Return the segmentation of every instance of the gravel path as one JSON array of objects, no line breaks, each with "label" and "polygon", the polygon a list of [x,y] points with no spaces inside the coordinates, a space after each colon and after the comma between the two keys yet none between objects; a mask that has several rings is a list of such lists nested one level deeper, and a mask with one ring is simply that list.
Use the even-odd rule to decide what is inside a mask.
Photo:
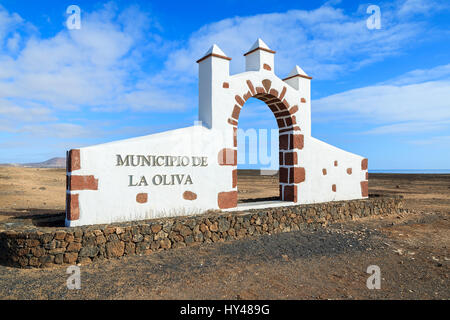
[{"label": "gravel path", "polygon": [[[417,215],[409,214],[402,217],[390,217],[382,220],[370,218],[322,227],[310,228],[295,232],[264,236],[255,239],[205,245],[168,251],[145,256],[127,257],[115,260],[81,266],[81,290],[67,290],[66,283],[67,276],[65,267],[48,270],[34,269],[24,270],[0,266],[0,298],[5,299],[351,299],[355,298],[400,299],[450,299],[450,292],[448,278],[449,269],[448,238],[442,239],[449,227],[448,215],[428,214]],[[369,290],[366,286],[367,275],[366,270],[370,264],[381,267],[381,290]],[[440,242],[436,244],[413,233],[419,228],[433,230]],[[402,236],[393,236],[400,228]]]}]

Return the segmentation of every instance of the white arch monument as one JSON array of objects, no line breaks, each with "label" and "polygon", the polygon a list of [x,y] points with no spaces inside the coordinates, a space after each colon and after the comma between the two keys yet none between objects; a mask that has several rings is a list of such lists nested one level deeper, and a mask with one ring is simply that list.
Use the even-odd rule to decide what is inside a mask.
[{"label": "white arch monument", "polygon": [[66,226],[74,226],[197,214],[213,209],[230,210],[237,209],[237,129],[240,111],[249,98],[254,97],[266,103],[276,118],[279,127],[280,189],[280,205],[291,205],[368,198],[368,164],[367,159],[334,147],[311,136],[311,101],[310,86],[311,78],[297,65],[284,80],[275,75],[274,52],[259,38],[245,55],[245,72],[233,75],[229,73],[230,58],[215,44],[199,61],[199,125],[175,130],[67,151],[67,183]]}]

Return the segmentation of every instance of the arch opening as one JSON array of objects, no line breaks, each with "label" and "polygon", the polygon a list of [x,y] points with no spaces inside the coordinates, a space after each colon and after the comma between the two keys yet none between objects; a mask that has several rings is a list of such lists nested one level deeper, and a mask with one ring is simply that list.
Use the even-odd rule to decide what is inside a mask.
[{"label": "arch opening", "polygon": [[[271,81],[267,79],[262,80],[262,86],[255,88],[250,80],[246,81],[249,90],[242,95],[235,95],[236,104],[230,117],[227,122],[233,126],[234,140],[234,147],[237,148],[237,130],[241,111],[246,101],[251,98],[255,98],[265,103],[272,112],[276,120],[278,127],[279,153],[279,162],[278,166],[279,170],[278,177],[279,195],[278,199],[282,201],[297,202],[297,184],[304,181],[305,175],[304,169],[297,166],[299,162],[297,149],[303,149],[303,135],[299,134],[295,135],[295,131],[300,131],[300,128],[296,120],[295,113],[299,110],[297,105],[292,106],[284,99],[287,88],[284,86],[280,93],[275,89],[271,87]],[[235,180],[237,185],[237,170],[233,170],[233,186]]]},{"label": "arch opening", "polygon": [[256,98],[251,98],[245,102],[244,106],[239,115],[239,119],[237,136],[237,168],[238,172],[237,179],[238,204],[254,202],[273,201],[280,201],[279,184],[279,157],[278,134],[278,127],[276,119],[271,111],[264,102]]}]

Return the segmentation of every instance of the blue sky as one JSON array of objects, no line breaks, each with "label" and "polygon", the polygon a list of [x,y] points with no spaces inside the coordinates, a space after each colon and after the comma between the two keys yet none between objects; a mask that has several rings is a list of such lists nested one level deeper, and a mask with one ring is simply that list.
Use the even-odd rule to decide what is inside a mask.
[{"label": "blue sky", "polygon": [[[0,0],[0,163],[42,161],[52,157],[65,156],[65,150],[192,125],[197,117],[197,60],[215,42],[231,58],[231,73],[243,72],[244,66],[243,55],[259,36],[276,52],[276,74],[282,78],[298,63],[312,78],[312,136],[351,152],[368,157],[371,169],[450,169],[450,5],[448,1],[405,0],[368,2],[356,1],[183,1],[83,1],[67,2],[59,0],[35,1]],[[276,128],[275,118],[263,103],[249,101],[241,113],[240,128]],[[67,30],[65,24],[67,17],[66,8],[74,3],[81,8],[81,30]],[[381,11],[381,29],[368,30],[366,8],[371,4],[378,5]]]}]

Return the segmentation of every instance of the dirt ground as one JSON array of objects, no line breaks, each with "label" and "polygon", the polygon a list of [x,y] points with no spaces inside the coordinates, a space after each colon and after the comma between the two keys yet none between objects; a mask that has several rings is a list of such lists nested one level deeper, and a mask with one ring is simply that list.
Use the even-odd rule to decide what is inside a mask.
[{"label": "dirt ground", "polygon": [[[0,299],[7,299],[450,299],[449,273],[450,269],[450,175],[421,175],[369,174],[369,193],[373,196],[383,194],[404,195],[406,207],[414,212],[397,216],[365,218],[321,227],[307,227],[299,231],[239,241],[201,245],[143,256],[134,256],[81,266],[81,290],[68,290],[66,286],[66,267],[50,269],[20,269],[0,266]],[[0,167],[0,224],[17,216],[60,212],[64,211],[65,170]],[[278,197],[278,186],[276,176],[238,176],[239,201]],[[381,289],[369,290],[365,284],[369,275],[366,271],[369,265],[378,265],[381,271]]]},{"label": "dirt ground", "polygon": [[0,166],[0,222],[7,220],[14,216],[22,214],[29,214],[37,212],[47,212],[64,211],[65,203],[65,186],[66,182],[65,169],[24,168],[16,167],[4,167]]}]

